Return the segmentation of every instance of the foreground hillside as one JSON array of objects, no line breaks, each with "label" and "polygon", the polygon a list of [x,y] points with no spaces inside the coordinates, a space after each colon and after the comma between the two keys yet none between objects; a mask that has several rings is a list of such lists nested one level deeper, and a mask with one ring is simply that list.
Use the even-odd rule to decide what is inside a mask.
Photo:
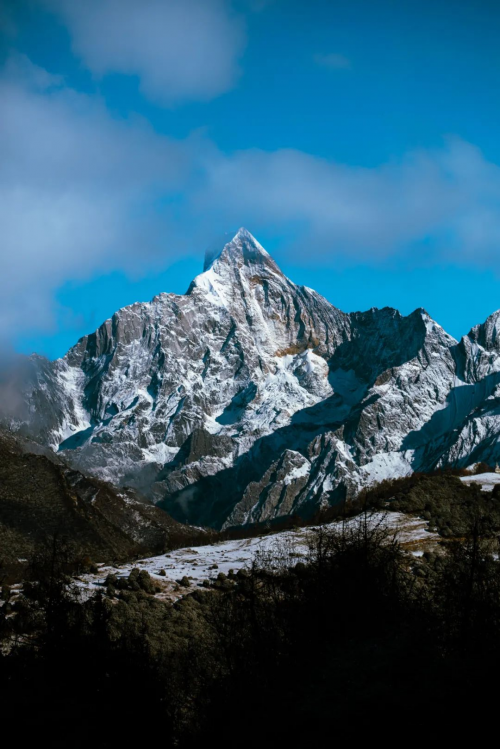
[{"label": "foreground hillside", "polygon": [[[25,584],[23,597],[4,589],[0,617],[4,648],[0,656],[0,701],[12,724],[22,727],[24,741],[48,736],[52,746],[65,746],[71,734],[73,747],[119,747],[160,741],[167,748],[286,746],[326,746],[339,741],[387,741],[387,736],[404,736],[416,723],[449,741],[463,734],[464,722],[472,721],[476,735],[497,725],[497,676],[500,665],[500,564],[498,557],[498,491],[486,495],[452,477],[440,477],[432,491],[432,477],[414,477],[375,489],[372,500],[430,516],[423,521],[409,520],[398,544],[393,523],[367,522],[367,515],[307,531],[298,531],[299,544],[262,542],[264,548],[239,571],[201,570],[202,588],[192,579],[180,580],[175,602],[159,590],[162,576],[151,576],[144,567],[115,569],[89,598],[89,579],[84,579],[85,594],[64,575],[58,548],[33,567],[33,580]],[[199,547],[200,560],[222,562],[245,551],[240,541],[209,550]],[[180,551],[162,559],[177,567],[174,574],[180,574]],[[430,549],[415,548],[425,535]],[[192,567],[197,554],[186,548]],[[425,530],[425,525],[439,527],[439,534]],[[494,511],[488,516],[484,511],[488,502]]]},{"label": "foreground hillside", "polygon": [[[118,585],[136,571],[148,573],[157,591],[156,596],[161,600],[175,600],[192,590],[194,586],[206,587],[208,583],[236,575],[242,570],[246,573],[255,564],[259,565],[274,557],[284,556],[292,558],[297,562],[308,560],[318,532],[331,533],[338,532],[342,529],[348,533],[360,523],[360,517],[337,521],[320,526],[313,526],[241,539],[216,542],[209,545],[179,548],[154,557],[118,565],[99,565],[98,571],[78,577],[83,590],[94,592],[108,586],[110,580]],[[436,549],[440,538],[436,532],[431,532],[426,521],[414,516],[397,512],[375,512],[368,513],[367,522],[371,529],[385,530],[390,538],[396,539],[404,551],[419,556],[428,551]]]},{"label": "foreground hillside", "polygon": [[313,290],[291,282],[257,241],[243,228],[227,244],[206,256],[205,271],[195,278],[185,295],[161,293],[150,302],[123,308],[93,333],[81,339],[62,359],[52,363],[35,356],[24,362],[21,389],[2,416],[16,430],[57,451],[73,467],[119,486],[133,486],[180,521],[220,528],[263,522],[287,515],[312,516],[318,509],[355,496],[361,488],[389,477],[398,477],[447,465],[464,466],[483,460],[493,465],[500,459],[500,338],[497,312],[457,342],[420,308],[406,317],[389,308],[345,315]]},{"label": "foreground hillside", "polygon": [[467,534],[474,519],[480,519],[482,537],[492,542],[500,532],[500,474],[487,473],[460,477],[449,475],[413,475],[405,479],[387,481],[373,487],[364,493],[357,508],[347,505],[347,515],[317,525],[297,525],[290,530],[275,531],[270,527],[248,529],[246,538],[243,531],[234,539],[230,537],[210,543],[173,549],[163,554],[118,565],[102,564],[93,572],[79,577],[79,586],[90,593],[106,588],[110,579],[116,584],[139,572],[149,575],[157,589],[156,596],[162,600],[176,600],[197,586],[204,587],[209,583],[250,569],[254,563],[259,565],[274,557],[290,557],[297,562],[308,559],[318,533],[350,533],[364,523],[369,530],[383,532],[391,542],[397,541],[401,551],[418,558],[425,554],[445,553],[443,544],[461,542]]},{"label": "foreground hillside", "polygon": [[66,544],[74,560],[84,567],[90,562],[126,559],[139,555],[158,553],[168,547],[173,536],[181,537],[185,529],[174,521],[163,511],[140,499],[135,493],[115,490],[112,486],[68,468],[63,461],[32,452],[37,446],[24,444],[6,433],[0,433],[0,558],[1,574],[9,579],[23,577],[32,558],[55,542]]}]

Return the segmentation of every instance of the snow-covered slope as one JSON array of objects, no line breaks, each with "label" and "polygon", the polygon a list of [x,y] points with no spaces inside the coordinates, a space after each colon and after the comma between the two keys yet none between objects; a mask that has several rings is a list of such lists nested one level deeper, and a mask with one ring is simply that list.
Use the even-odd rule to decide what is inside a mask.
[{"label": "snow-covered slope", "polygon": [[463,483],[470,484],[477,484],[481,487],[482,491],[493,491],[496,485],[500,484],[500,475],[492,472],[480,474],[469,476],[461,477],[460,479]]},{"label": "snow-covered slope", "polygon": [[160,294],[149,303],[138,303],[120,310],[94,333],[81,339],[64,358],[52,363],[33,357],[24,391],[24,407],[12,425],[49,444],[75,466],[113,482],[139,488],[180,520],[219,527],[264,520],[291,513],[310,514],[320,507],[352,495],[367,483],[448,463],[462,465],[483,460],[493,462],[500,458],[500,329],[498,312],[457,343],[422,308],[405,317],[389,308],[345,315],[313,290],[292,283],[250,233],[242,228],[230,242],[207,256],[204,272],[195,278],[185,295]]},{"label": "snow-covered slope", "polygon": [[[147,571],[161,589],[158,598],[174,600],[182,596],[182,591],[176,583],[187,577],[191,585],[183,590],[188,592],[205,581],[214,581],[220,573],[226,575],[267,562],[274,557],[278,558],[284,555],[297,561],[310,559],[310,549],[314,547],[315,526],[241,540],[232,540],[194,548],[190,547],[181,548],[161,555],[118,566],[100,565],[97,573],[83,575],[79,580],[80,588],[91,593],[101,589],[109,575],[128,577],[134,568]],[[419,557],[425,551],[435,551],[438,546],[439,535],[429,531],[427,522],[417,517],[395,512],[378,512],[368,517],[368,525],[387,532],[391,539],[396,538],[403,551]],[[339,530],[343,527],[354,532],[366,521],[358,516],[345,521],[337,521],[322,527],[328,532]]]}]

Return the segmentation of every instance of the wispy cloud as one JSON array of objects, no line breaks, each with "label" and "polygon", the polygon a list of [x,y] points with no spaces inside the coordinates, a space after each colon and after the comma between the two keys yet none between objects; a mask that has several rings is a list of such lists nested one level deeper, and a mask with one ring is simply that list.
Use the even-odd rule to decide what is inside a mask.
[{"label": "wispy cloud", "polygon": [[238,59],[245,45],[245,36],[242,18],[232,11],[230,4],[224,0],[112,0],[86,0],[80,3],[73,0],[42,0],[46,5],[60,16],[71,32],[73,51],[96,76],[103,76],[109,73],[119,73],[138,76],[141,90],[146,97],[160,104],[169,105],[186,101],[205,101],[223,93],[233,86],[239,74]]},{"label": "wispy cloud", "polygon": [[118,269],[128,272],[148,271],[196,248],[201,251],[213,236],[233,226],[245,225],[258,236],[268,231],[294,237],[289,252],[305,252],[310,260],[332,263],[338,258],[375,263],[390,256],[398,257],[423,240],[432,240],[434,261],[476,265],[496,264],[500,242],[500,167],[486,160],[478,148],[457,138],[448,139],[440,149],[412,151],[399,160],[368,169],[350,166],[292,149],[265,151],[254,149],[225,154],[201,134],[179,141],[157,133],[139,117],[127,121],[113,118],[102,100],[75,91],[19,55],[8,62],[0,79],[1,118],[0,123],[0,209],[2,268],[0,276],[0,330],[12,338],[23,330],[50,329],[55,292],[63,283]]},{"label": "wispy cloud", "polygon": [[441,149],[413,151],[400,160],[372,168],[361,168],[341,164],[291,149],[272,152],[249,150],[230,155],[213,154],[207,169],[207,184],[192,202],[199,212],[209,212],[212,221],[218,213],[225,222],[274,229],[281,226],[283,232],[294,225],[299,249],[307,248],[308,257],[331,259],[341,256],[375,263],[386,257],[406,252],[422,240],[432,240],[434,261],[477,264],[495,262],[500,244],[500,167],[487,161],[477,148],[457,138],[449,138]]},{"label": "wispy cloud", "polygon": [[159,213],[155,202],[185,187],[195,155],[196,140],[178,142],[155,134],[147,124],[139,119],[128,122],[113,119],[100,99],[88,97],[64,86],[60,82],[22,56],[17,56],[9,61],[0,80],[2,115],[0,123],[0,223],[2,227],[2,272],[0,276],[0,331],[8,331],[49,326],[51,321],[51,301],[54,290],[68,278],[83,278],[101,269],[151,263],[168,235],[168,200]]},{"label": "wispy cloud", "polygon": [[352,67],[350,59],[343,55],[338,53],[331,53],[323,54],[319,53],[314,56],[314,60],[317,65],[333,70],[344,70],[349,69]]}]

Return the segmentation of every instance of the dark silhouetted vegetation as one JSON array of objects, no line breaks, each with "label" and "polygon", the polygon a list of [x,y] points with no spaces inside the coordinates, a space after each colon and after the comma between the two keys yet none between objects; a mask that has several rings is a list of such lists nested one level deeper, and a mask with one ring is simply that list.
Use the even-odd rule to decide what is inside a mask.
[{"label": "dark silhouetted vegetation", "polygon": [[[310,554],[298,560],[292,547],[279,539],[273,552],[257,556],[251,569],[219,576],[208,588],[182,587],[183,598],[173,605],[154,598],[155,586],[148,574],[135,569],[122,584],[110,576],[102,592],[86,599],[78,594],[67,572],[71,550],[57,539],[33,560],[24,596],[0,609],[5,652],[0,661],[0,698],[4,714],[27,742],[30,723],[39,741],[50,739],[50,746],[130,747],[153,741],[164,747],[321,746],[339,741],[392,736],[416,726],[442,726],[450,739],[467,714],[483,725],[496,719],[497,681],[500,664],[500,570],[497,541],[481,511],[470,513],[460,541],[448,541],[439,552],[416,558],[405,554],[385,527],[373,523],[367,513],[335,530],[323,527],[310,530]],[[419,482],[397,500],[419,501],[422,487]],[[443,487],[443,507],[448,495]]]},{"label": "dark silhouetted vegetation", "polygon": [[473,475],[477,475],[485,473],[489,473],[494,472],[494,468],[490,465],[487,463],[483,461],[478,463],[474,466]]},{"label": "dark silhouetted vegetation", "polygon": [[384,482],[363,491],[357,501],[369,507],[389,510],[418,515],[429,522],[430,530],[435,531],[445,538],[460,538],[467,534],[467,529],[480,521],[483,536],[493,538],[500,533],[500,495],[497,489],[492,492],[482,492],[478,484],[468,484],[451,475],[443,474],[414,474],[405,478]]}]

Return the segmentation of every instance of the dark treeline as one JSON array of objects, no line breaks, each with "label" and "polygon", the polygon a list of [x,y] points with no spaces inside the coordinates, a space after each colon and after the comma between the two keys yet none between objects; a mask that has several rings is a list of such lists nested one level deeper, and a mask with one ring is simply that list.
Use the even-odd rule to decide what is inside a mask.
[{"label": "dark treeline", "polygon": [[0,608],[4,653],[0,660],[0,697],[4,722],[14,726],[24,747],[33,736],[54,746],[132,747],[153,741],[161,747],[310,746],[321,746],[346,738],[411,735],[413,730],[436,726],[450,735],[471,721],[480,728],[497,715],[500,656],[500,564],[496,558],[497,542],[489,532],[484,515],[471,504],[467,531],[460,542],[447,541],[441,553],[409,558],[383,527],[374,525],[366,514],[335,532],[324,527],[310,532],[310,555],[298,562],[292,547],[283,543],[266,557],[257,557],[252,569],[227,577],[221,574],[209,590],[198,588],[173,605],[155,599],[145,574],[132,576],[128,589],[114,590],[111,585],[87,601],[79,599],[66,572],[71,563],[65,545],[57,543],[32,561],[31,582],[25,584],[25,596]]}]

